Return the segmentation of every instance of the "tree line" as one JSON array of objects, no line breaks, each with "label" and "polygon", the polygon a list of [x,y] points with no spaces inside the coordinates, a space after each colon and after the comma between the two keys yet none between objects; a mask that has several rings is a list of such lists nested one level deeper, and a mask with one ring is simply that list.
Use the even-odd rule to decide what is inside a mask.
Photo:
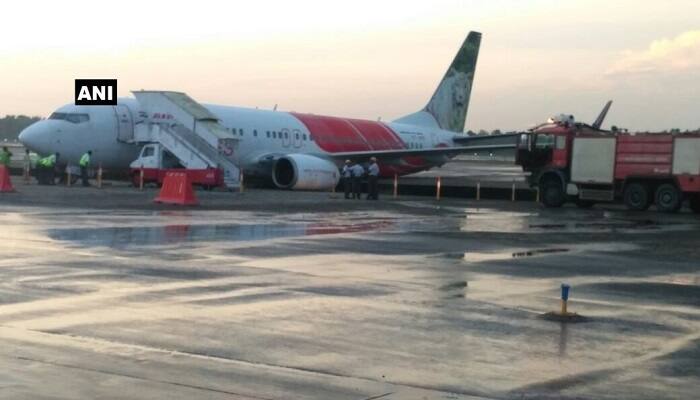
[{"label": "tree line", "polygon": [[41,119],[40,117],[31,117],[24,115],[7,115],[0,119],[0,141],[16,141],[19,134],[24,128]]}]

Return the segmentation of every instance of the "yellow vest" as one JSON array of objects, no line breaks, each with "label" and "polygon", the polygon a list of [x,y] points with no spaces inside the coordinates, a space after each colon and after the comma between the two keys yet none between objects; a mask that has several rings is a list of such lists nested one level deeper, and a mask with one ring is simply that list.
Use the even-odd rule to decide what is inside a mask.
[{"label": "yellow vest", "polygon": [[90,162],[90,155],[87,153],[86,153],[82,155],[79,161],[79,166],[82,167],[87,167]]}]

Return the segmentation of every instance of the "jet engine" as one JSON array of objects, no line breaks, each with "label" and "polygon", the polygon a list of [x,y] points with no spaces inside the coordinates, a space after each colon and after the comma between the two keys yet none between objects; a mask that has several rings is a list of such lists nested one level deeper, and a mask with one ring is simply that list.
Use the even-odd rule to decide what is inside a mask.
[{"label": "jet engine", "polygon": [[278,158],[274,163],[272,171],[272,178],[275,185],[279,188],[285,189],[306,190],[329,190],[335,187],[339,180],[339,168],[332,162],[315,156],[304,154],[290,154]]}]

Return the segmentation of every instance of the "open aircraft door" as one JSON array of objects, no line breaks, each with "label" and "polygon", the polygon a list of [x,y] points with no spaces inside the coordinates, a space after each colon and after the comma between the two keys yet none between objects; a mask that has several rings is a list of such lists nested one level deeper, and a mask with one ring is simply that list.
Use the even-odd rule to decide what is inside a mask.
[{"label": "open aircraft door", "polygon": [[117,137],[118,140],[124,142],[132,142],[134,138],[134,133],[133,118],[130,109],[124,105],[118,105],[114,107],[115,115],[117,119],[117,124],[118,128]]}]

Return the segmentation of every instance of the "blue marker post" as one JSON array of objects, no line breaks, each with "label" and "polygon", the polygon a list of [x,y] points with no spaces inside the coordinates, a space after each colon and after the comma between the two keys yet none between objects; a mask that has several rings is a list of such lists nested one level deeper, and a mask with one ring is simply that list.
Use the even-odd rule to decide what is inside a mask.
[{"label": "blue marker post", "polygon": [[570,285],[563,283],[561,286],[561,313],[562,315],[566,315],[568,314],[567,309],[568,298],[569,298]]}]

